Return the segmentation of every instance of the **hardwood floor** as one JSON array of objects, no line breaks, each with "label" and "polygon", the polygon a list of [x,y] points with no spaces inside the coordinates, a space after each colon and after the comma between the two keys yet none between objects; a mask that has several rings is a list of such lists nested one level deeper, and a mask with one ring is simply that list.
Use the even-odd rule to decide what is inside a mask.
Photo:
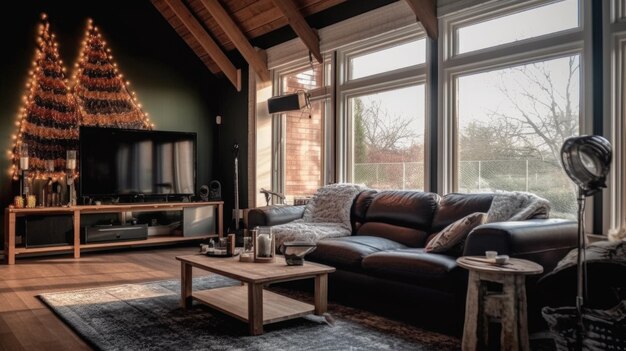
[{"label": "hardwood floor", "polygon": [[[61,291],[138,282],[180,278],[180,263],[173,258],[178,255],[196,253],[196,246],[187,247],[161,248],[101,253],[84,253],[80,259],[75,259],[64,256],[53,256],[34,258],[18,259],[15,265],[0,265],[0,350],[90,350],[90,347],[38,300],[37,295],[46,292]],[[194,277],[207,272],[194,271]]]}]

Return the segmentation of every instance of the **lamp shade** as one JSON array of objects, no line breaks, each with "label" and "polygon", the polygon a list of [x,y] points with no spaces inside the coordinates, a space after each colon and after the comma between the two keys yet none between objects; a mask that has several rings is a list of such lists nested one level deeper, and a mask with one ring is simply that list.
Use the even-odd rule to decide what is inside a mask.
[{"label": "lamp shade", "polygon": [[566,139],[561,149],[561,157],[564,169],[568,176],[580,187],[581,191],[584,196],[590,196],[602,188],[606,188],[606,177],[609,171],[612,157],[612,147],[608,140],[601,136],[595,135],[589,136],[579,136]]}]

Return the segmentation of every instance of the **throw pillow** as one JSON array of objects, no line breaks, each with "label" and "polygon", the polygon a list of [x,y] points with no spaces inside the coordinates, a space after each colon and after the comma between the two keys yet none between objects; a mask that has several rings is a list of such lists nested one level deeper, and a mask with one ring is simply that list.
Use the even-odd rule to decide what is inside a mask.
[{"label": "throw pillow", "polygon": [[462,242],[473,229],[479,225],[485,223],[486,213],[477,212],[469,215],[454,222],[445,228],[440,232],[431,240],[430,240],[425,248],[426,252],[434,252],[438,253],[447,251],[451,249],[456,245]]}]

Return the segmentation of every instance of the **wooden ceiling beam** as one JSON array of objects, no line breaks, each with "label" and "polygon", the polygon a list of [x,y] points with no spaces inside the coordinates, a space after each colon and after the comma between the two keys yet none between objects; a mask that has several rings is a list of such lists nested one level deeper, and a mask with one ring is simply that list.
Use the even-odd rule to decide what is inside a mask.
[{"label": "wooden ceiling beam", "polygon": [[250,43],[246,37],[230,16],[222,6],[218,0],[200,0],[203,5],[213,18],[213,19],[222,29],[233,44],[260,78],[263,81],[269,81],[270,75],[267,65],[267,59],[265,51],[257,51]]},{"label": "wooden ceiling beam", "polygon": [[237,91],[241,91],[241,71],[235,67],[224,53],[189,10],[181,0],[165,0],[165,1],[179,19],[192,35],[199,43],[206,52],[218,66],[233,85]]},{"label": "wooden ceiling beam", "polygon": [[421,23],[429,37],[434,40],[437,40],[438,36],[438,22],[436,12],[436,0],[406,0],[406,1],[413,11],[416,16],[416,19]]},{"label": "wooden ceiling beam", "polygon": [[292,0],[272,0],[274,4],[278,7],[287,19],[289,24],[318,62],[322,64],[323,60],[320,50],[319,38],[313,29],[309,26],[304,17],[300,12]]}]

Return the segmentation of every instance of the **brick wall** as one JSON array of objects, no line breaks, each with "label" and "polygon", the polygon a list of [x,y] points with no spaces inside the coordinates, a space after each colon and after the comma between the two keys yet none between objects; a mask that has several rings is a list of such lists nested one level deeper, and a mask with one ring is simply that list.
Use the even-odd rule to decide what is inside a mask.
[{"label": "brick wall", "polygon": [[[318,101],[312,104],[309,118],[309,111],[295,111],[287,113],[285,161],[285,194],[290,198],[314,194],[317,188],[321,186],[323,137],[323,102]],[[286,76],[283,82],[287,85],[287,92],[295,92],[299,90],[311,90],[321,86],[322,76],[321,66],[316,66],[315,71],[307,70]]]}]

